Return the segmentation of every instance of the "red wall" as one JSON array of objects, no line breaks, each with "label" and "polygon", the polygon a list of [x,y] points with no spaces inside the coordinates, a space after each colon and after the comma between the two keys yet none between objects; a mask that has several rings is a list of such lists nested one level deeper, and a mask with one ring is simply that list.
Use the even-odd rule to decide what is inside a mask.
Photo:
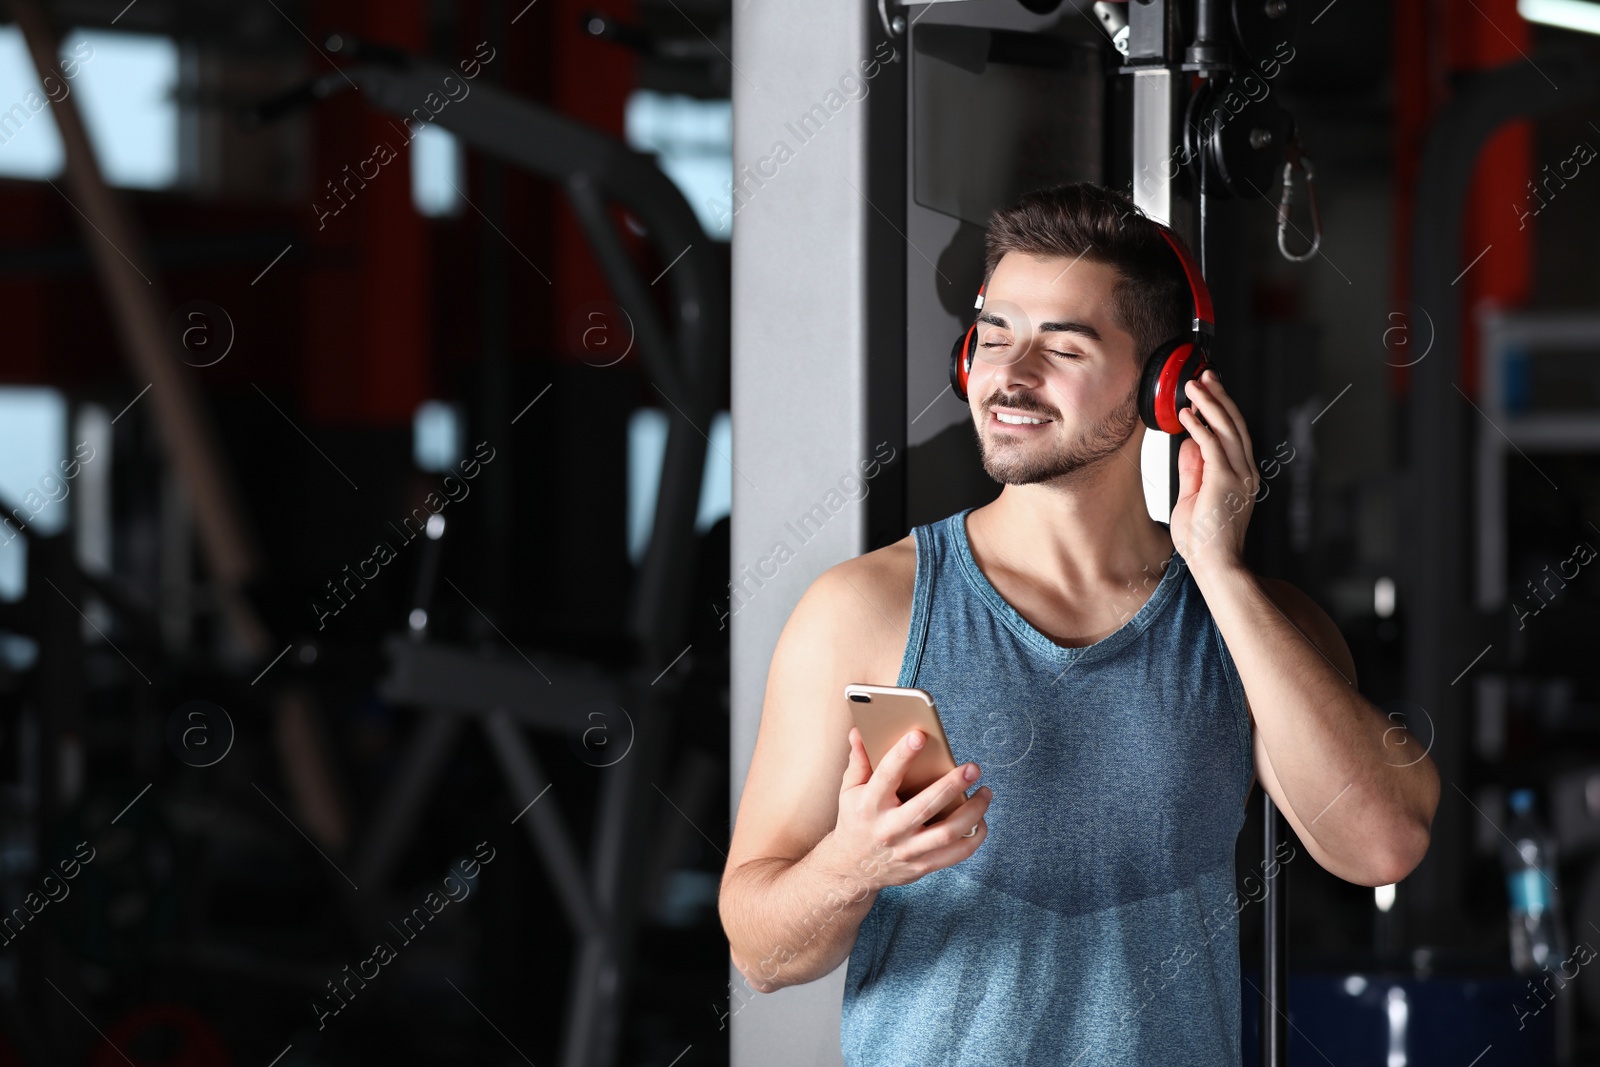
[{"label": "red wall", "polygon": [[[402,422],[434,391],[429,222],[412,209],[408,128],[370,106],[357,92],[347,91],[319,105],[315,111],[311,198],[321,209],[306,205],[303,232],[315,253],[300,282],[305,307],[304,344],[299,362],[299,401],[311,421],[321,424],[375,424]],[[320,42],[329,31],[340,30],[416,52],[427,52],[423,0],[321,0],[312,7],[311,39]],[[385,164],[380,145],[387,145],[396,155]],[[313,69],[327,62],[313,55]]]}]

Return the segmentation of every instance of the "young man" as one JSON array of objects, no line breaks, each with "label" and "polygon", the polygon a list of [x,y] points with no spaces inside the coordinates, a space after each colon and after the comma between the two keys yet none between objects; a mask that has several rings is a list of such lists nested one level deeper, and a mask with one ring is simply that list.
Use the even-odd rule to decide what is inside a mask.
[{"label": "young man", "polygon": [[[1187,334],[1192,313],[1182,268],[1156,225],[1119,194],[1084,183],[1035,192],[992,218],[987,237],[985,304],[967,394],[984,467],[1004,488],[992,503],[951,516],[821,574],[797,604],[774,650],[760,729],[723,875],[720,909],[735,965],[763,993],[822,977],[848,959],[841,1034],[849,1067],[1155,1064],[1238,1065],[1241,1055],[1235,842],[1258,776],[1314,861],[1342,879],[1370,887],[1402,880],[1423,858],[1439,793],[1437,772],[1419,745],[1359,694],[1349,649],[1326,614],[1290,583],[1251,574],[1241,559],[1259,476],[1240,410],[1213,373],[1189,385],[1178,500],[1168,525],[1148,517],[1139,464],[1144,428],[1135,404],[1144,358],[1166,339]],[[921,736],[913,730],[872,769],[841,691],[850,682],[920,687],[932,695],[961,766],[902,805],[895,793]],[[984,783],[947,820],[921,825],[949,797],[974,785],[981,769]],[[1295,858],[1292,850],[1273,858],[1267,876]]]}]

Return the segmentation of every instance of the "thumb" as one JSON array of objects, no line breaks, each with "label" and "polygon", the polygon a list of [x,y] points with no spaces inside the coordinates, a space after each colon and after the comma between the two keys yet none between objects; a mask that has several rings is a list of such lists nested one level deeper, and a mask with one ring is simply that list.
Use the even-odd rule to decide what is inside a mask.
[{"label": "thumb", "polygon": [[850,754],[849,761],[842,781],[841,792],[865,784],[870,778],[872,769],[857,727],[852,727],[849,732]]},{"label": "thumb", "polygon": [[1178,460],[1179,484],[1179,498],[1183,499],[1194,495],[1198,492],[1203,473],[1204,463],[1200,447],[1192,437],[1186,437],[1180,444]]}]

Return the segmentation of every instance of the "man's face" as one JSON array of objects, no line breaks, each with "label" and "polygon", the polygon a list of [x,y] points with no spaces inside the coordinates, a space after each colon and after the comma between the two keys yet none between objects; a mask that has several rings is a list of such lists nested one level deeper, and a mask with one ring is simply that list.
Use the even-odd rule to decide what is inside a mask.
[{"label": "man's face", "polygon": [[1040,257],[1008,252],[996,267],[988,285],[979,322],[977,355],[969,375],[968,392],[984,467],[989,476],[1005,484],[1031,484],[1060,478],[1109,460],[1143,427],[1136,408],[1139,370],[1133,355],[1134,340],[1117,322],[1110,298],[1119,276],[1115,268],[1083,258]]}]

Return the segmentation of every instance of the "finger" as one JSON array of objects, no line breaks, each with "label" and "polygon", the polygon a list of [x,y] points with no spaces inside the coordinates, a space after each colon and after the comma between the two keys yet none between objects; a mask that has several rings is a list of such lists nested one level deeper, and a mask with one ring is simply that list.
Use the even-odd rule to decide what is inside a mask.
[{"label": "finger", "polygon": [[[880,806],[897,795],[909,764],[918,756],[927,743],[926,732],[914,727],[898,740],[881,759],[877,768],[873,770],[867,786]],[[910,743],[914,739],[919,739],[919,747],[913,748]]]},{"label": "finger", "polygon": [[913,833],[926,822],[936,816],[953,800],[961,798],[974,779],[967,779],[966,772],[969,767],[975,768],[976,764],[966,763],[958,766],[930,784],[905,802],[896,820],[896,829],[900,832]]},{"label": "finger", "polygon": [[1220,495],[1217,484],[1221,479],[1212,473],[1231,469],[1220,442],[1193,407],[1187,407],[1179,410],[1179,418],[1200,450],[1202,479],[1191,488],[1197,515],[1204,510],[1200,500],[1203,494],[1209,496],[1207,486]]},{"label": "finger", "polygon": [[1231,414],[1244,446],[1245,455],[1252,469],[1254,468],[1253,443],[1241,411],[1231,396],[1224,387],[1214,369],[1209,367],[1203,376],[1211,391]]},{"label": "finger", "polygon": [[850,747],[849,761],[843,777],[841,791],[862,785],[870,779],[872,769],[857,727],[851,727],[848,736]]},{"label": "finger", "polygon": [[[1242,481],[1234,467],[1234,462],[1218,433],[1218,424],[1202,417],[1203,413],[1194,404],[1179,410],[1180,420],[1200,448],[1207,478],[1216,483],[1221,492],[1222,472],[1229,472]],[[1215,417],[1220,420],[1220,412]]]},{"label": "finger", "polygon": [[1215,435],[1200,417],[1193,405],[1180,409],[1178,413],[1180,421],[1201,450],[1202,458],[1206,467],[1220,467],[1227,466],[1227,460]]},{"label": "finger", "polygon": [[931,870],[948,868],[963,861],[972,855],[987,836],[987,828],[982,825],[974,837],[961,840],[956,844],[935,850],[920,857],[919,862]]},{"label": "finger", "polygon": [[987,786],[982,786],[969,798],[946,820],[955,829],[965,828],[960,836],[964,839],[969,839],[979,833],[979,824],[983,822],[992,796],[992,790]]},{"label": "finger", "polygon": [[986,817],[992,794],[984,792],[985,786],[946,820],[923,831],[917,838],[931,843],[927,851],[915,856],[913,862],[932,867],[944,867],[960,861],[971,855],[987,836],[988,828]]},{"label": "finger", "polygon": [[1178,462],[1179,472],[1179,501],[1195,495],[1203,481],[1204,462],[1199,444],[1191,438],[1180,445]]},{"label": "finger", "polygon": [[1233,416],[1204,383],[1197,380],[1189,382],[1187,389],[1192,399],[1192,406],[1198,406],[1209,427],[1222,445],[1223,451],[1230,467],[1242,482],[1249,469]]},{"label": "finger", "polygon": [[1230,457],[1245,485],[1247,492],[1254,492],[1253,478],[1256,474],[1251,441],[1245,421],[1236,403],[1225,393],[1213,369],[1208,368],[1202,376],[1202,391],[1221,413],[1219,419],[1225,422],[1228,433],[1223,435]]}]

